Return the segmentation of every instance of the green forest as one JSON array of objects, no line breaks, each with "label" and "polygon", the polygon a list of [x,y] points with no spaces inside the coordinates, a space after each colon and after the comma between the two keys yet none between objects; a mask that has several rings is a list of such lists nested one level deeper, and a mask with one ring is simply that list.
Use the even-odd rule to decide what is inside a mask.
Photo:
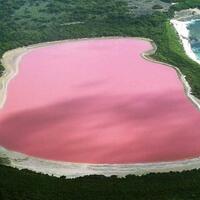
[{"label": "green forest", "polygon": [[[192,7],[198,7],[200,3],[200,0],[184,0],[177,4],[171,6],[168,12],[162,12],[156,9],[154,13],[150,15],[144,13],[140,16],[136,16],[131,10],[126,0],[112,0],[108,1],[104,0],[47,0],[12,0],[8,1],[0,0],[0,6],[1,10],[0,15],[0,56],[2,56],[5,51],[15,48],[37,43],[41,42],[75,38],[88,38],[106,36],[119,36],[144,37],[152,39],[158,47],[158,51],[152,57],[156,59],[173,65],[178,67],[186,77],[192,87],[193,94],[200,98],[200,66],[186,56],[175,31],[169,21],[173,16],[174,11]],[[4,68],[0,65],[0,73],[3,73]],[[165,2],[170,0],[161,0]]]},{"label": "green forest", "polygon": [[[1,57],[6,50],[41,42],[58,40],[76,38],[88,38],[104,36],[121,36],[144,37],[152,39],[158,47],[158,52],[152,57],[158,60],[163,61],[176,66],[185,74],[187,79],[192,87],[194,96],[200,97],[200,69],[198,64],[188,58],[185,54],[173,27],[169,22],[169,20],[173,15],[174,11],[192,7],[198,7],[200,3],[200,0],[184,0],[179,3],[172,6],[167,12],[162,12],[156,9],[153,14],[149,15],[144,13],[140,16],[135,16],[134,12],[131,12],[127,1],[123,0],[112,0],[108,1],[104,0],[78,0],[74,1],[70,0],[25,0],[12,0],[8,1],[0,0],[0,6],[1,10],[0,15],[0,55]],[[1,73],[3,73],[3,66],[0,66]]]},{"label": "green forest", "polygon": [[73,179],[57,178],[45,175],[38,174],[25,170],[20,171],[9,167],[0,166],[0,199],[3,200],[80,200],[146,200],[200,200],[200,171],[196,170],[179,173],[167,173],[149,174],[141,177],[132,175],[130,175],[125,178],[118,178],[114,176],[108,178],[103,176],[89,176]]},{"label": "green forest", "polygon": [[[140,16],[135,15],[128,4],[127,0],[53,0],[0,0],[0,57],[8,50],[24,46],[41,42],[77,38],[91,38],[105,36],[119,36],[144,37],[152,39],[156,44],[158,48],[156,53],[151,58],[168,63],[179,68],[186,77],[192,87],[193,94],[200,98],[200,66],[195,62],[188,58],[184,51],[174,28],[170,23],[170,19],[174,16],[174,12],[184,9],[191,8],[200,7],[200,0],[161,0],[164,2],[177,2],[167,12],[163,12],[156,8],[152,15],[144,13]],[[130,176],[120,179],[114,176],[109,178],[102,176],[91,176],[69,180],[62,178],[57,178],[35,173],[25,170],[20,171],[6,166],[0,165],[0,200],[57,200],[61,199],[74,200],[83,199],[110,200],[115,199],[124,200],[122,199],[169,200],[200,199],[200,171],[196,170],[179,173],[150,174],[140,177]],[[9,161],[0,158],[0,163],[9,164]],[[2,75],[4,68],[0,64],[0,72]]]}]

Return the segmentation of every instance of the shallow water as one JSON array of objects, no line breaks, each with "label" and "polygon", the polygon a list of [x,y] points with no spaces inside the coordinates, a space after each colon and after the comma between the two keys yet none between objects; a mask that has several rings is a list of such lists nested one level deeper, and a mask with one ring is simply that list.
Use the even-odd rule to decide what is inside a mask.
[{"label": "shallow water", "polygon": [[166,66],[148,61],[141,57],[142,53],[152,48],[149,42],[135,39],[100,39],[65,43],[36,49],[24,56],[20,64],[20,72],[9,84],[7,101],[4,107],[0,112],[0,145],[10,149],[38,157],[54,160],[94,163],[129,163],[163,161],[181,159],[198,156],[200,155],[200,112],[193,106],[184,93],[184,89],[174,69]]},{"label": "shallow water", "polygon": [[188,27],[188,28],[190,31],[190,36],[192,40],[191,41],[192,48],[198,59],[200,60],[200,20],[195,20],[197,21],[193,21],[193,23],[191,23]]}]

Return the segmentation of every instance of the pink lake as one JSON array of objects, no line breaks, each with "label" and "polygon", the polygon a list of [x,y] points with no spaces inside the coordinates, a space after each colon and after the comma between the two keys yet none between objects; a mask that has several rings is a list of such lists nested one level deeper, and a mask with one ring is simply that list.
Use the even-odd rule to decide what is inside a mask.
[{"label": "pink lake", "polygon": [[4,107],[0,112],[0,145],[13,150],[37,157],[54,160],[84,163],[134,163],[176,160],[200,156],[200,113],[185,95],[183,86],[178,77],[175,70],[162,64],[157,64],[146,60],[141,57],[142,53],[153,48],[150,43],[142,40],[127,38],[118,39],[101,39],[97,40],[73,41],[34,49],[21,59],[19,74],[9,83],[7,100]]}]

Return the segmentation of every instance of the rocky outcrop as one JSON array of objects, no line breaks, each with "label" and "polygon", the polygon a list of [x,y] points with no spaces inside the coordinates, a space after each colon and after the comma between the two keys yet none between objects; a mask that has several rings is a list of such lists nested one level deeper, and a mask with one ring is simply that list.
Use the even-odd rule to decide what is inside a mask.
[{"label": "rocky outcrop", "polygon": [[200,10],[197,8],[193,9],[182,10],[177,12],[175,12],[175,19],[181,21],[188,21],[194,19],[200,19]]}]

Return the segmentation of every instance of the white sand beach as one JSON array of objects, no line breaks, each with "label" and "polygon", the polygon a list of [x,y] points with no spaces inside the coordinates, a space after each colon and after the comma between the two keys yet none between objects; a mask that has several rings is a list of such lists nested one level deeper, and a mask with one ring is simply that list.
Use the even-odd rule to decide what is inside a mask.
[{"label": "white sand beach", "polygon": [[192,23],[192,21],[181,21],[174,19],[172,20],[171,21],[171,22],[174,26],[178,33],[183,45],[185,51],[188,56],[193,60],[200,64],[200,60],[198,59],[197,58],[197,57],[193,51],[191,45],[189,41],[189,32],[188,27],[187,29],[188,24]]},{"label": "white sand beach", "polygon": [[183,46],[186,54],[193,60],[200,64],[200,61],[195,54],[192,49],[189,39],[190,33],[189,34],[189,29],[187,28],[189,24],[194,22],[196,20],[200,20],[200,10],[198,9],[187,9],[189,10],[184,10],[176,13],[175,16],[175,18],[171,20],[171,22],[175,28],[179,36]]}]

